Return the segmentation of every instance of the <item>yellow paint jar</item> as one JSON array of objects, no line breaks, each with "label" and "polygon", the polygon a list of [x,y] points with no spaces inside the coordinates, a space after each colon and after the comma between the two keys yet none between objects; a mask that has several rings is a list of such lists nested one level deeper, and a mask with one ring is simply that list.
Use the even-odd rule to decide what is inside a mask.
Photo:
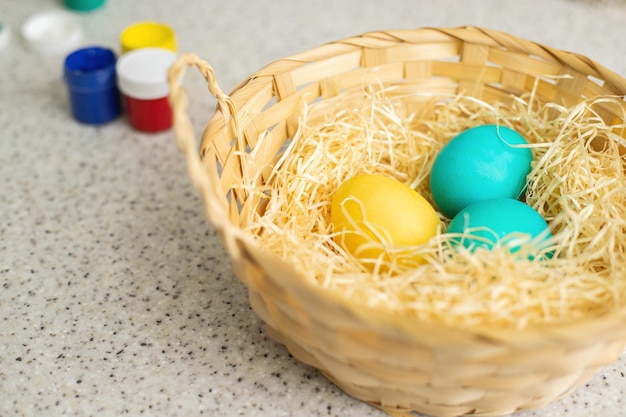
[{"label": "yellow paint jar", "polygon": [[156,22],[141,22],[130,26],[125,29],[120,36],[121,50],[122,53],[141,48],[154,47],[162,48],[177,52],[177,46],[176,35],[173,29],[169,26],[165,24]]}]

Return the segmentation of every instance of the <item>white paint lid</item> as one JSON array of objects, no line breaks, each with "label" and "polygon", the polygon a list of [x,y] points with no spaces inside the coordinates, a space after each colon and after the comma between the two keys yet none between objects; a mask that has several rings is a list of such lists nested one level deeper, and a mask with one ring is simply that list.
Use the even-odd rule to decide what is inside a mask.
[{"label": "white paint lid", "polygon": [[36,52],[45,55],[52,55],[65,53],[69,52],[80,44],[83,34],[81,25],[77,15],[64,10],[51,10],[37,13],[27,18],[23,23],[21,27],[21,33],[23,38],[31,49]]},{"label": "white paint lid", "polygon": [[176,59],[177,55],[172,51],[162,48],[142,48],[127,52],[119,57],[116,65],[117,77],[117,81],[119,89],[124,95],[134,98],[147,100],[165,97],[169,94],[169,86],[167,76],[167,72]]}]

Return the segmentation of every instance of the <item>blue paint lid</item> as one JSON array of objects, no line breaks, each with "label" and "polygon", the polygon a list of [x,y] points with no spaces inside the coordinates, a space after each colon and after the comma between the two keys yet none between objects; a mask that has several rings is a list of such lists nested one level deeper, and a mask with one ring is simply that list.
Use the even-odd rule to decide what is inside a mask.
[{"label": "blue paint lid", "polygon": [[97,46],[93,46],[76,50],[68,55],[65,60],[64,67],[64,77],[66,82],[70,87],[88,89],[105,87],[116,83],[116,56],[112,49]]}]

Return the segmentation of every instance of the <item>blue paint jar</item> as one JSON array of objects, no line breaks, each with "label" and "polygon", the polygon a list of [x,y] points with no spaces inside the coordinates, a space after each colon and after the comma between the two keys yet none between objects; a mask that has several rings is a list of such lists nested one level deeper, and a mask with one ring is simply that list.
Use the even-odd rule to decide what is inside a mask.
[{"label": "blue paint jar", "polygon": [[68,87],[72,116],[81,123],[99,125],[110,121],[118,117],[122,111],[120,95],[116,84],[116,55],[111,49],[99,47],[88,47],[71,52],[66,58],[64,64],[64,79]]}]

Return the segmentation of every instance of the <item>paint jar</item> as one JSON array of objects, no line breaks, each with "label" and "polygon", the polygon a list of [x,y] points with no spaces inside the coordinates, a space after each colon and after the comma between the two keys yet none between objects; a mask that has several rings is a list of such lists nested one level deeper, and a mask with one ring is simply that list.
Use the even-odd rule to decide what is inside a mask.
[{"label": "paint jar", "polygon": [[117,86],[115,66],[116,62],[116,55],[111,49],[95,46],[76,50],[67,56],[64,63],[64,79],[68,88],[72,115],[77,121],[87,124],[103,124],[117,118],[121,113],[122,109],[120,97]]},{"label": "paint jar", "polygon": [[118,87],[124,98],[128,120],[131,126],[137,130],[147,132],[159,132],[170,128],[172,124],[172,111],[168,101],[169,87],[167,76],[167,72],[176,59],[176,54],[166,49],[160,48],[143,48],[128,52],[120,56],[116,66]]},{"label": "paint jar", "polygon": [[81,12],[88,12],[96,9],[102,6],[105,2],[105,0],[64,0],[65,6],[73,10]]},{"label": "paint jar", "polygon": [[132,50],[144,48],[157,47],[167,49],[177,53],[177,44],[175,32],[171,27],[162,23],[154,22],[140,22],[126,28],[120,36],[121,50],[123,54]]}]

